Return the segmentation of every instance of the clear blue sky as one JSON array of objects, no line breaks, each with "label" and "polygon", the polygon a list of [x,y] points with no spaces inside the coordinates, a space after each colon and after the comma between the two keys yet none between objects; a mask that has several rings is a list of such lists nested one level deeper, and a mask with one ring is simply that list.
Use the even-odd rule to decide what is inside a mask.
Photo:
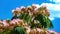
[{"label": "clear blue sky", "polygon": [[[15,7],[26,6],[31,5],[35,3],[36,4],[49,3],[57,5],[56,4],[56,3],[52,1],[54,0],[44,0],[46,1],[42,0],[0,0],[0,19],[4,19],[3,20],[8,18],[11,19],[12,15],[12,14],[11,10],[17,8]],[[56,17],[56,15],[60,12],[55,11],[57,12],[51,12],[51,17],[54,17],[52,19],[54,18],[54,20],[52,20],[52,21],[54,26],[54,30],[58,32],[60,32],[60,27],[59,27],[60,25],[59,21],[60,23],[59,19],[60,21],[60,17]],[[56,10],[52,10],[50,11],[54,11]],[[50,7],[49,9],[51,9]],[[55,13],[55,17],[54,15]]]}]

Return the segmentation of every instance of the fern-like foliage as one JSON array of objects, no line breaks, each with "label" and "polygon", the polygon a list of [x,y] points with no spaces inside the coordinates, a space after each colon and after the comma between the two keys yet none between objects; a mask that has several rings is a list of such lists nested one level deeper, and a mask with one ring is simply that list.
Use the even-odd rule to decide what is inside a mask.
[{"label": "fern-like foliage", "polygon": [[30,22],[31,22],[32,17],[27,13],[23,13],[25,14],[21,14],[18,18],[25,20],[23,21],[27,23]]},{"label": "fern-like foliage", "polygon": [[52,23],[49,18],[43,15],[39,14],[35,17],[35,20],[38,20],[40,22],[41,26],[45,28],[49,28],[53,27]]},{"label": "fern-like foliage", "polygon": [[1,33],[3,34],[11,34],[11,30],[6,30]]},{"label": "fern-like foliage", "polygon": [[26,34],[26,32],[24,28],[25,27],[20,26],[16,26],[18,27],[15,27],[13,31],[14,33],[12,34]]}]

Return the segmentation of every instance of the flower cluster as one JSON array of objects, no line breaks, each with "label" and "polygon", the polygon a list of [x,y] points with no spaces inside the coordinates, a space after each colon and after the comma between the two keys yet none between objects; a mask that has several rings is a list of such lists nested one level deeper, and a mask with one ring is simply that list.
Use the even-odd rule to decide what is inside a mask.
[{"label": "flower cluster", "polygon": [[0,33],[4,31],[5,30],[9,30],[7,29],[12,30],[14,30],[12,29],[16,26],[24,26],[24,23],[22,19],[15,19],[11,20],[5,20],[1,21],[0,19],[0,30],[1,32]]},{"label": "flower cluster", "polygon": [[42,6],[38,8],[35,4],[32,4],[32,6],[28,6],[28,7],[21,6],[21,8],[17,8],[14,10],[15,9],[12,10],[13,14],[14,15],[18,15],[24,13],[29,13],[29,15],[33,16],[38,14],[42,14],[46,16],[49,16],[50,15],[49,11],[46,6]]},{"label": "flower cluster", "polygon": [[[49,11],[46,6],[42,6],[38,8],[34,3],[32,6],[24,7],[24,6],[21,6],[21,8],[19,8],[18,7],[16,9],[12,10],[13,16],[11,20],[0,20],[0,34],[4,33],[4,34],[13,34],[15,32],[15,34],[18,34],[19,33],[19,34],[24,34],[24,32],[26,32],[26,34],[58,34],[58,33],[56,33],[55,31],[51,31],[47,29],[50,28],[54,26],[52,24],[48,17],[49,17],[50,14]],[[21,26],[21,27],[17,27],[17,26]],[[7,32],[5,32],[7,30]],[[22,27],[24,27],[22,28]],[[17,27],[17,28],[16,27]],[[9,31],[8,31],[9,30]]]},{"label": "flower cluster", "polygon": [[30,26],[29,27],[26,23],[24,24],[22,19],[14,19],[11,21],[5,20],[1,21],[0,19],[0,33],[4,31],[5,30],[9,30],[7,29],[14,30],[12,29],[16,26],[22,26],[26,29],[26,33],[29,34],[59,34],[52,30],[44,30],[40,28],[37,28],[31,29]]}]

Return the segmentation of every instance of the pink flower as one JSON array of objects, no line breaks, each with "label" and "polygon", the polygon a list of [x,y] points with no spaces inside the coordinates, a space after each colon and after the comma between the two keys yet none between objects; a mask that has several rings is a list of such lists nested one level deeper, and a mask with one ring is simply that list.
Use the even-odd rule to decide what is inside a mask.
[{"label": "pink flower", "polygon": [[42,32],[40,31],[44,31],[42,29],[38,28],[37,27],[37,31]]},{"label": "pink flower", "polygon": [[31,6],[28,6],[27,9],[28,12],[31,12],[32,8]]},{"label": "pink flower", "polygon": [[49,33],[50,33],[59,34],[55,32],[56,31],[50,30],[49,29]]},{"label": "pink flower", "polygon": [[26,29],[27,34],[29,34],[30,30],[31,30],[30,27],[25,27]]},{"label": "pink flower", "polygon": [[26,9],[25,8],[24,6],[20,6],[22,7],[20,8],[22,11]]},{"label": "pink flower", "polygon": [[17,24],[13,21],[11,21],[10,24]]},{"label": "pink flower", "polygon": [[36,9],[40,8],[40,5],[38,4],[32,4],[32,8],[35,9],[36,7]]},{"label": "pink flower", "polygon": [[21,19],[16,19],[17,21],[21,21]]},{"label": "pink flower", "polygon": [[5,26],[9,26],[9,24],[5,21],[7,20],[3,20],[4,27]]},{"label": "pink flower", "polygon": [[15,20],[19,23],[24,23],[22,19],[17,19]]},{"label": "pink flower", "polygon": [[14,22],[19,22],[15,19],[11,20]]},{"label": "pink flower", "polygon": [[37,8],[36,4],[32,4],[32,7],[33,9]]},{"label": "pink flower", "polygon": [[16,10],[20,10],[20,8],[18,7],[16,7]]}]

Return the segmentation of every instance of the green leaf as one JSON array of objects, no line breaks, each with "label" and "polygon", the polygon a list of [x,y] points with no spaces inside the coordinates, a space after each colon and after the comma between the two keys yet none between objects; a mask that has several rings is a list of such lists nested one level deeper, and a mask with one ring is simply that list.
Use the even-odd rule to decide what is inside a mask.
[{"label": "green leaf", "polygon": [[31,21],[32,17],[27,13],[23,13],[25,14],[21,14],[19,17],[19,18],[24,20],[24,22],[28,22],[27,23]]},{"label": "green leaf", "polygon": [[24,12],[23,15],[22,13],[19,17],[18,15],[18,18],[23,19],[23,18],[25,14]]},{"label": "green leaf", "polygon": [[46,16],[39,14],[35,17],[35,20],[38,20],[40,22],[41,26],[45,28],[49,28],[53,27],[52,23]]},{"label": "green leaf", "polygon": [[46,29],[47,25],[44,19],[44,16],[40,14],[38,14],[35,18],[35,20],[38,20],[43,28],[43,25]]},{"label": "green leaf", "polygon": [[29,23],[28,22],[30,23],[32,19],[32,17],[31,16],[27,14],[24,18],[25,22]]},{"label": "green leaf", "polygon": [[53,28],[53,25],[51,21],[48,17],[45,16],[44,19],[47,24],[48,29],[49,28]]},{"label": "green leaf", "polygon": [[10,34],[11,32],[11,30],[6,30],[1,33],[3,34]]},{"label": "green leaf", "polygon": [[52,28],[53,28],[53,25],[50,19],[48,18],[47,18],[49,23],[49,27]]},{"label": "green leaf", "polygon": [[21,26],[16,27],[14,29],[14,33],[17,34],[26,34],[26,33],[25,29]]}]

